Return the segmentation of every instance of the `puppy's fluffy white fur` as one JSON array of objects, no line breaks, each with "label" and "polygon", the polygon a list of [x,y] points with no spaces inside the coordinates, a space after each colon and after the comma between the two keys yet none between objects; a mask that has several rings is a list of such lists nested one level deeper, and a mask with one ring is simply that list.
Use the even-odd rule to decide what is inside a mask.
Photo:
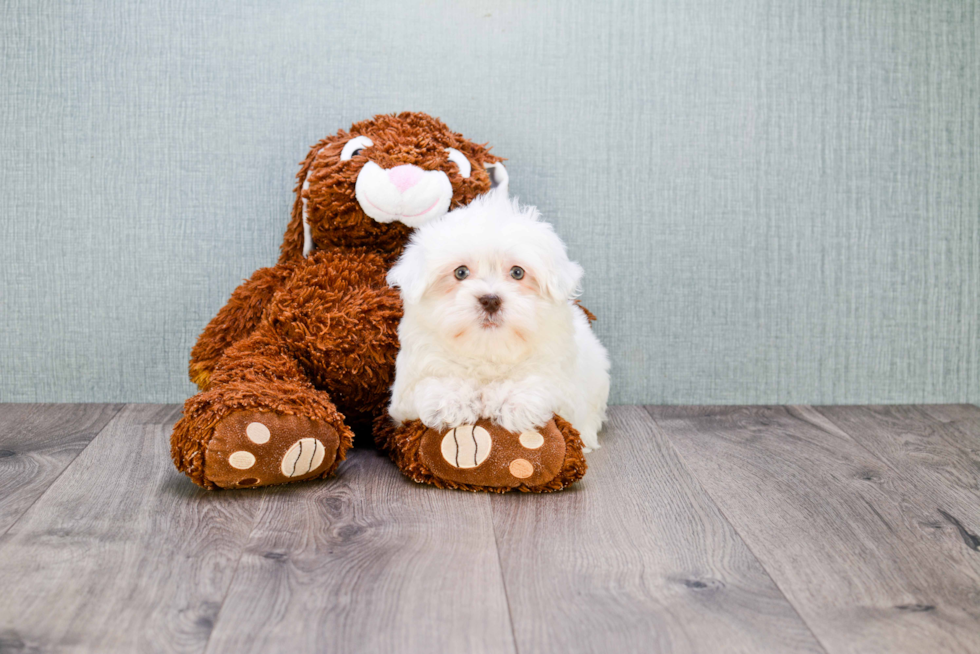
[{"label": "puppy's fluffy white fur", "polygon": [[[573,304],[583,272],[579,265],[569,260],[564,243],[533,207],[523,207],[496,190],[418,229],[395,267],[388,274],[388,283],[400,289],[405,311],[399,327],[400,346],[389,414],[398,422],[416,419],[435,429],[475,423],[479,417],[489,418],[507,430],[518,433],[544,425],[556,412],[580,431],[587,452],[599,447],[597,435],[605,416],[609,387],[609,363],[606,351],[594,335],[582,310]],[[499,298],[499,308],[490,312],[494,304],[487,296]],[[461,281],[455,271],[465,268]]]}]

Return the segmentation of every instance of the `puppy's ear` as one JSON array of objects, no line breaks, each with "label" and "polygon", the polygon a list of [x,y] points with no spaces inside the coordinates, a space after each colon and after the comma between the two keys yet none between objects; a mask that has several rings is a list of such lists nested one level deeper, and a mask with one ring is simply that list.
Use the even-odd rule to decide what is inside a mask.
[{"label": "puppy's ear", "polygon": [[560,261],[556,261],[543,277],[543,293],[549,298],[557,302],[570,300],[578,296],[580,291],[580,283],[584,274],[582,267],[578,264],[569,260],[565,255]]},{"label": "puppy's ear", "polygon": [[425,267],[425,258],[421,247],[410,243],[394,267],[389,270],[386,279],[389,286],[399,288],[404,302],[408,304],[414,304],[419,302],[424,294],[429,282]]},{"label": "puppy's ear", "polygon": [[585,272],[579,264],[570,260],[567,253],[566,246],[555,232],[552,226],[546,223],[538,223],[543,233],[542,243],[544,252],[543,258],[545,263],[538,272],[542,281],[542,292],[545,296],[554,301],[566,301],[577,297],[580,291],[580,284]]}]

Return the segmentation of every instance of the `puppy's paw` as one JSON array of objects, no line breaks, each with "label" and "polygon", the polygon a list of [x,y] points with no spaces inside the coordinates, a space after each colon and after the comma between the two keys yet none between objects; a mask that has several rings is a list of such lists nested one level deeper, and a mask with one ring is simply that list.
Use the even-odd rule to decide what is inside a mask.
[{"label": "puppy's paw", "polygon": [[433,379],[420,382],[415,395],[419,417],[425,426],[434,429],[454,428],[464,424],[473,424],[478,420],[481,408],[481,400],[479,392],[472,383],[464,380]]},{"label": "puppy's paw", "polygon": [[508,382],[487,385],[482,391],[483,414],[505,430],[519,433],[543,426],[551,419],[555,412],[557,403],[547,389],[532,384]]}]

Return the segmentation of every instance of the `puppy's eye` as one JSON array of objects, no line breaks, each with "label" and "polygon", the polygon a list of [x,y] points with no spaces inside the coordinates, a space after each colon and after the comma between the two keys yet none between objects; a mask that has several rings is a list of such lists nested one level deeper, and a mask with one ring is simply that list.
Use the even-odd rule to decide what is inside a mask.
[{"label": "puppy's eye", "polygon": [[453,148],[447,148],[448,156],[449,161],[456,163],[460,173],[463,178],[469,178],[471,174],[471,165],[469,161],[463,153]]},{"label": "puppy's eye", "polygon": [[516,280],[521,280],[525,275],[524,269],[518,266],[513,266],[510,272],[511,277]]},{"label": "puppy's eye", "polygon": [[373,141],[366,136],[359,136],[352,139],[345,144],[342,150],[340,158],[341,161],[349,161],[354,156],[361,152],[365,148],[373,146]]},{"label": "puppy's eye", "polygon": [[454,275],[457,280],[461,281],[465,279],[469,276],[469,269],[465,266],[460,266],[454,270]]}]

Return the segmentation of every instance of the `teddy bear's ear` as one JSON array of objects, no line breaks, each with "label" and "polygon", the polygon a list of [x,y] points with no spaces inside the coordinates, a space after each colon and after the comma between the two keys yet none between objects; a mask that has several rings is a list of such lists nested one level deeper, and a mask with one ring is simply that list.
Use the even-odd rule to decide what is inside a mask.
[{"label": "teddy bear's ear", "polygon": [[309,177],[312,172],[313,163],[321,149],[329,142],[327,138],[312,147],[303,163],[297,176],[296,195],[289,224],[286,230],[283,243],[281,247],[280,262],[306,256],[315,249],[307,218],[307,200],[306,193],[309,187]]},{"label": "teddy bear's ear", "polygon": [[303,245],[302,254],[305,259],[315,248],[308,220],[308,202],[309,174],[307,174],[303,181],[300,200],[302,204],[301,217],[303,232]]},{"label": "teddy bear's ear", "polygon": [[501,194],[506,195],[508,191],[509,176],[507,170],[501,162],[484,164],[491,181],[492,189],[501,189]]}]

